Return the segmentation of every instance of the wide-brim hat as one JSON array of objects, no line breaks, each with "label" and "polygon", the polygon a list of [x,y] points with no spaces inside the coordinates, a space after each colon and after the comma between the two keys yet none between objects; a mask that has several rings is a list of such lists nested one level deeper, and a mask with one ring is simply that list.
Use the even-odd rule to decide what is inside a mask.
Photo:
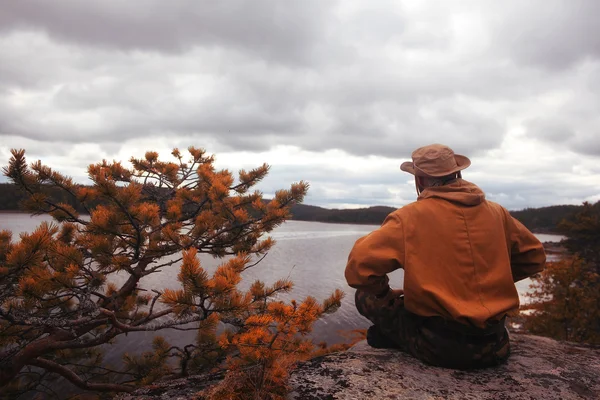
[{"label": "wide-brim hat", "polygon": [[433,144],[416,149],[412,154],[412,161],[402,162],[400,169],[413,175],[420,176],[440,177],[452,174],[462,170],[470,166],[472,162],[465,156],[456,154],[447,146],[439,144]]}]

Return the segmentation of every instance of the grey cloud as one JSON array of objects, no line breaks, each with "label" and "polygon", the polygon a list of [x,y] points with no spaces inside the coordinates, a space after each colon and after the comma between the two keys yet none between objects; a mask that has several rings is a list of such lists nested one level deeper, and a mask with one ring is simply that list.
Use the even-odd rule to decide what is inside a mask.
[{"label": "grey cloud", "polygon": [[[592,186],[584,186],[578,183],[574,183],[564,179],[558,180],[556,178],[545,180],[537,179],[524,183],[519,183],[509,182],[502,184],[483,183],[481,186],[484,190],[488,199],[499,203],[509,210],[518,210],[530,207],[539,207],[563,204],[580,204],[586,198],[600,194],[600,188]],[[556,187],[560,187],[560,191],[557,192]]]},{"label": "grey cloud", "polygon": [[[600,103],[599,31],[594,19],[599,7],[595,2],[536,2],[524,4],[471,1],[427,2],[394,8],[394,4],[315,1],[284,3],[272,1],[181,2],[176,5],[156,0],[145,2],[12,1],[0,8],[0,151],[19,140],[36,154],[66,156],[62,149],[96,143],[109,154],[139,140],[164,140],[182,148],[192,143],[218,153],[237,150],[262,151],[278,145],[292,145],[318,153],[335,148],[354,155],[407,159],[414,148],[434,142],[450,144],[457,153],[484,157],[489,150],[501,148],[510,129],[525,126],[525,136],[553,149],[569,151],[594,158],[600,155],[598,107]],[[350,187],[348,195],[386,204],[403,203],[414,196],[414,188],[395,170],[372,177],[355,174],[351,176],[326,168],[317,171],[306,168],[301,178],[314,181],[315,201],[327,202],[327,185],[335,185],[334,177]],[[505,181],[489,189],[515,207],[554,199],[543,185],[532,185],[543,197]],[[460,23],[465,17],[479,28],[474,36]],[[542,169],[529,172],[552,182]],[[402,188],[400,195],[385,192],[391,186]]]},{"label": "grey cloud", "polygon": [[[455,105],[451,86],[447,92],[428,93],[437,100],[421,100],[416,87],[406,87],[407,79],[397,84],[394,76],[370,77],[368,86],[361,80],[352,79],[352,73],[340,81],[334,71],[319,74],[315,71],[302,72],[282,67],[272,68],[237,55],[241,68],[235,65],[221,69],[215,66],[224,54],[213,54],[198,50],[191,57],[204,57],[206,65],[200,66],[184,57],[116,59],[109,59],[86,74],[75,65],[69,67],[61,66],[64,82],[41,102],[32,104],[28,109],[19,108],[0,98],[0,114],[7,115],[0,132],[48,141],[61,140],[79,143],[92,140],[103,142],[120,141],[124,138],[169,135],[182,135],[199,140],[216,140],[227,149],[266,149],[277,144],[290,144],[317,150],[339,148],[354,154],[377,154],[395,157],[429,141],[453,141],[457,146],[475,150],[488,149],[498,144],[503,134],[501,122],[468,110],[468,103]],[[182,88],[173,82],[177,74],[206,82],[208,88],[198,85],[191,98],[177,92]],[[324,109],[331,126],[312,120],[306,113],[315,108]],[[353,66],[343,66],[341,71],[351,72]],[[71,80],[66,77],[70,69],[75,71]],[[425,111],[429,116],[419,116],[420,111]],[[37,114],[46,118],[29,118]],[[51,62],[48,69],[58,66]]]},{"label": "grey cloud", "polygon": [[[373,6],[349,20],[340,21],[316,3],[305,4],[297,12],[297,25],[287,35],[296,35],[298,52],[324,45],[329,56],[328,64],[314,64],[300,69],[276,62],[286,59],[289,43],[273,43],[273,54],[256,59],[254,36],[267,29],[269,38],[278,38],[280,27],[266,22],[255,28],[256,20],[272,18],[279,8],[266,2],[258,3],[243,23],[253,26],[238,28],[235,9],[245,5],[210,5],[199,16],[190,8],[190,18],[196,18],[199,32],[187,30],[187,19],[156,43],[156,51],[184,50],[186,44],[195,43],[180,54],[155,55],[109,51],[139,46],[163,34],[150,27],[169,27],[180,11],[175,7],[159,7],[159,2],[151,2],[142,14],[129,3],[62,3],[71,7],[54,7],[45,14],[47,3],[19,3],[4,11],[9,27],[32,26],[49,32],[50,37],[72,43],[68,45],[45,41],[52,51],[45,52],[40,43],[35,54],[21,53],[19,63],[7,57],[12,75],[24,74],[26,78],[11,80],[8,84],[29,88],[28,81],[47,83],[39,89],[54,90],[46,102],[34,104],[26,110],[0,99],[0,115],[7,115],[0,132],[43,140],[116,142],[126,138],[181,135],[195,140],[216,142],[225,150],[243,149],[260,150],[279,144],[291,144],[313,150],[337,148],[359,155],[377,154],[392,157],[409,154],[412,149],[431,142],[447,142],[460,149],[476,153],[498,146],[504,134],[504,121],[496,115],[482,115],[472,107],[472,102],[496,103],[522,93],[521,84],[526,78],[529,90],[537,91],[544,77],[523,76],[490,63],[473,63],[465,68],[463,60],[454,60],[442,67],[433,64],[412,69],[398,62],[391,64],[385,53],[360,54],[373,46],[389,43],[425,51],[445,51],[450,44],[449,25],[441,25],[438,31],[448,33],[430,37],[431,42],[405,44],[425,29],[401,13]],[[179,74],[206,82],[207,89],[198,84],[192,97],[179,93],[182,87],[173,81]],[[314,108],[323,110],[328,123],[309,115]],[[26,47],[31,37],[24,36],[21,46],[12,42],[11,52]],[[280,16],[283,21],[296,11],[287,9]],[[347,49],[354,41],[363,45],[352,52]],[[251,29],[253,34],[246,38],[239,29]],[[63,23],[66,17],[77,19],[72,25]],[[31,65],[44,64],[45,74]],[[166,45],[170,39],[184,47]],[[205,18],[211,21],[206,27],[201,23]],[[77,21],[90,20],[90,27]],[[94,24],[106,24],[105,31]],[[30,118],[44,113],[45,118]],[[229,46],[230,39],[238,45]]]},{"label": "grey cloud", "polygon": [[600,132],[596,129],[589,141],[588,139],[583,137],[579,137],[577,141],[573,143],[573,149],[580,153],[585,154],[596,156],[600,156]]},{"label": "grey cloud", "polygon": [[597,17],[600,13],[600,3],[596,1],[582,0],[564,0],[552,1],[536,0],[538,1],[518,2],[510,4],[499,2],[489,9],[487,18],[493,26],[494,43],[502,47],[520,63],[551,69],[566,69],[583,60],[600,58],[600,26],[597,22]]},{"label": "grey cloud", "polygon": [[484,117],[468,110],[458,108],[449,101],[441,101],[436,104],[418,104],[404,105],[392,102],[385,104],[378,104],[370,107],[341,109],[336,126],[323,136],[315,136],[306,145],[307,149],[318,150],[324,148],[340,148],[354,154],[361,155],[375,154],[393,158],[409,155],[415,148],[428,144],[438,142],[451,144],[456,150],[473,154],[499,146],[505,132],[501,121]]},{"label": "grey cloud", "polygon": [[303,180],[323,186],[334,177],[344,182],[344,187],[350,187],[362,185],[368,185],[392,187],[404,184],[413,178],[409,174],[400,170],[399,166],[396,168],[379,171],[375,174],[366,172],[351,172],[341,167],[335,168],[324,164],[323,160],[316,159],[311,166],[300,168],[282,165],[282,166],[275,165],[272,169],[273,174],[276,171],[278,177],[282,180],[288,182]]},{"label": "grey cloud", "polygon": [[600,181],[596,179],[590,179],[590,174],[597,173],[592,170],[586,171],[588,166],[595,165],[592,160],[575,153],[566,151],[553,153],[550,159],[542,153],[530,156],[540,158],[520,161],[516,159],[511,161],[486,163],[484,158],[478,157],[472,160],[473,164],[462,176],[480,186],[484,191],[488,199],[498,202],[507,208],[512,210],[561,204],[579,204],[586,198],[600,195]]},{"label": "grey cloud", "polygon": [[[385,205],[393,207],[399,207],[416,199],[415,191],[411,176],[396,167],[375,172],[356,172],[350,171],[341,166],[326,165],[325,160],[316,158],[312,164],[299,167],[288,165],[272,165],[269,175],[261,184],[260,189],[266,193],[273,193],[278,189],[285,187],[291,183],[303,180],[311,184],[305,203],[330,208],[337,204],[352,204],[358,207],[366,207],[372,205]],[[393,192],[401,191],[400,195]]]},{"label": "grey cloud", "polygon": [[4,31],[19,29],[41,30],[58,40],[89,46],[94,46],[125,50],[146,50],[164,52],[184,52],[195,46],[224,46],[254,52],[262,57],[299,62],[310,60],[312,44],[322,36],[323,21],[333,3],[314,0],[284,3],[271,0],[246,1],[238,0],[224,2],[184,0],[167,4],[161,0],[141,1],[116,1],[82,2],[75,0],[61,0],[50,2],[39,0],[11,2],[4,4],[0,13],[0,29]]},{"label": "grey cloud", "polygon": [[570,126],[562,121],[549,119],[542,119],[538,118],[530,121],[526,124],[527,128],[534,136],[545,139],[545,140],[557,143],[567,141],[574,136],[574,132]]},{"label": "grey cloud", "polygon": [[[580,93],[576,96],[572,96],[557,110],[550,111],[541,109],[542,113],[525,123],[529,136],[537,138],[542,141],[559,144],[565,149],[579,153],[594,156],[600,156],[600,117],[597,112],[600,103],[600,99],[596,93],[588,92],[584,89],[580,89]],[[595,74],[600,76],[600,66]]]}]

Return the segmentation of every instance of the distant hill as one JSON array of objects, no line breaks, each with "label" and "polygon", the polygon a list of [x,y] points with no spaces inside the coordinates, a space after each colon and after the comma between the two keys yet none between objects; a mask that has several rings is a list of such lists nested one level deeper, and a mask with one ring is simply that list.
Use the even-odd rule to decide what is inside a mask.
[{"label": "distant hill", "polygon": [[376,225],[380,225],[388,214],[396,210],[396,208],[381,206],[376,206],[367,208],[353,209],[328,209],[309,205],[299,204],[293,206],[291,210],[293,216],[292,220],[312,221],[336,223],[371,224]]},{"label": "distant hill", "polygon": [[558,230],[557,226],[563,219],[570,220],[572,219],[574,215],[582,206],[576,205],[558,205],[539,208],[528,208],[518,211],[511,211],[511,215],[522,223],[531,230],[533,230],[539,233],[556,233]]},{"label": "distant hill", "polygon": [[[339,223],[365,224],[380,225],[388,214],[392,212],[397,208],[382,206],[378,206],[356,209],[330,209],[309,205],[299,204],[292,207],[293,220]],[[556,233],[558,223],[565,218],[569,219],[582,206],[570,205],[559,205],[550,207],[530,208],[518,211],[511,211],[512,215],[533,231],[540,233]],[[19,211],[19,202],[24,197],[14,184],[0,183],[0,210],[13,211]],[[61,193],[54,193],[62,197],[62,201],[71,204],[78,209],[78,206],[74,200],[65,196]]]},{"label": "distant hill", "polygon": [[[371,224],[380,225],[388,214],[396,210],[396,208],[380,206],[356,209],[329,209],[313,206],[300,204],[293,206],[291,210],[294,220],[326,222],[333,223]],[[582,206],[572,205],[559,205],[539,208],[529,208],[517,211],[511,211],[511,215],[521,222],[531,230],[540,233],[559,233],[557,226],[563,219],[571,219],[574,214]]]}]

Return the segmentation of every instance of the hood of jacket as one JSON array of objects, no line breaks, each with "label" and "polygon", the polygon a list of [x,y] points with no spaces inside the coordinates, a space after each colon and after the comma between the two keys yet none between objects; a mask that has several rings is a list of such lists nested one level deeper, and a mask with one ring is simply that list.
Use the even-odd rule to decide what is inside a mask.
[{"label": "hood of jacket", "polygon": [[482,203],[485,199],[485,194],[479,187],[474,184],[463,179],[456,179],[454,182],[441,186],[426,188],[419,196],[417,200],[421,200],[431,198],[438,198],[468,206],[474,206]]}]

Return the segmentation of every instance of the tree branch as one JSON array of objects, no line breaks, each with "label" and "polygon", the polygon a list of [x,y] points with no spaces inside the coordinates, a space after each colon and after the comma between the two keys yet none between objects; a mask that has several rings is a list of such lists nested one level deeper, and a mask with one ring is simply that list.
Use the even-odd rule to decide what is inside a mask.
[{"label": "tree branch", "polygon": [[107,383],[90,383],[84,380],[71,370],[53,361],[41,358],[37,358],[28,362],[28,365],[35,366],[60,375],[76,386],[83,389],[88,390],[107,392],[132,392],[135,390],[135,386]]},{"label": "tree branch", "polygon": [[[114,312],[102,308],[102,313],[110,317],[113,326],[123,332],[146,331],[155,331],[170,328],[177,329],[178,326],[193,322],[198,322],[207,319],[203,316],[198,315],[191,318],[157,324],[153,326],[144,326],[128,325],[118,320]],[[171,308],[155,314],[152,320],[168,314],[172,312]]]}]

